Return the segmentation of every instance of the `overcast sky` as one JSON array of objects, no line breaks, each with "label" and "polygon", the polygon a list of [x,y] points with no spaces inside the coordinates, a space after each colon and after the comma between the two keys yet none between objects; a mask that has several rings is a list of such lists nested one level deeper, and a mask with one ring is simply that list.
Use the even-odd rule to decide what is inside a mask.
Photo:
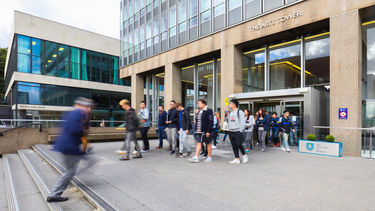
[{"label": "overcast sky", "polygon": [[0,8],[0,47],[8,47],[10,37],[11,23],[13,19],[13,11],[16,10],[52,20],[65,24],[73,26],[119,39],[119,34],[120,0],[0,0],[1,5]]}]

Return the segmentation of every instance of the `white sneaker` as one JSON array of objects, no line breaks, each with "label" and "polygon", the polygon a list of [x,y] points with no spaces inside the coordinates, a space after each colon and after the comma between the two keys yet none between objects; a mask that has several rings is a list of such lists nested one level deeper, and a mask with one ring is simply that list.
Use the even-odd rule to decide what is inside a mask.
[{"label": "white sneaker", "polygon": [[281,147],[282,151],[285,152],[287,150],[283,147]]},{"label": "white sneaker", "polygon": [[212,161],[212,157],[209,157],[202,162],[206,163],[211,163]]},{"label": "white sneaker", "polygon": [[243,155],[242,159],[242,163],[248,163],[248,157],[245,153],[245,155]]},{"label": "white sneaker", "polygon": [[290,148],[286,148],[286,150],[289,154],[290,152]]},{"label": "white sneaker", "polygon": [[126,151],[121,150],[117,150],[116,153],[120,155],[125,155],[126,153]]},{"label": "white sneaker", "polygon": [[233,159],[235,160],[228,162],[231,164],[240,164],[241,163],[239,159]]},{"label": "white sneaker", "polygon": [[133,151],[132,155],[134,155],[138,154],[138,151]]},{"label": "white sneaker", "polygon": [[193,157],[188,159],[191,163],[199,163],[200,162],[198,157],[194,157],[196,156]]},{"label": "white sneaker", "polygon": [[146,153],[150,151],[151,150],[141,150],[141,153]]},{"label": "white sneaker", "polygon": [[212,149],[216,149],[218,148],[214,145],[213,144]]}]

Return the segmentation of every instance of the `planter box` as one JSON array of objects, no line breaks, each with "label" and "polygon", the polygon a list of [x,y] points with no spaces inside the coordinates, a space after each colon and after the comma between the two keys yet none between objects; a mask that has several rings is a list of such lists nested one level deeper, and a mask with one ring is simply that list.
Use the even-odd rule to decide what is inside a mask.
[{"label": "planter box", "polygon": [[317,141],[303,140],[299,140],[299,145],[298,150],[300,153],[304,153],[320,155],[336,157],[341,157],[342,155],[342,143],[334,142]]}]

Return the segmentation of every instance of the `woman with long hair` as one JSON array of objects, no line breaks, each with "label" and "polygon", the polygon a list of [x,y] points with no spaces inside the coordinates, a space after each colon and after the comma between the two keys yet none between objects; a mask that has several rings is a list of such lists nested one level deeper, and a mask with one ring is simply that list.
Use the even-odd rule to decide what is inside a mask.
[{"label": "woman with long hair", "polygon": [[259,114],[259,115],[256,120],[256,124],[258,131],[258,139],[261,144],[261,151],[264,152],[265,148],[265,141],[269,127],[269,118],[264,108],[260,108],[258,112]]},{"label": "woman with long hair", "polygon": [[249,110],[248,109],[244,109],[245,121],[245,128],[243,134],[244,136],[245,152],[246,153],[248,154],[250,150],[251,147],[252,149],[252,140],[253,130],[255,122],[254,116],[250,114]]}]

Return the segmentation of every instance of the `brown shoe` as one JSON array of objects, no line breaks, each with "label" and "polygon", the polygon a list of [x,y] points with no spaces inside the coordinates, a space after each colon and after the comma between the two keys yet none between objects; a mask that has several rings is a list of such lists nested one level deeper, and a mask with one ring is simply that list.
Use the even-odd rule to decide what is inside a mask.
[{"label": "brown shoe", "polygon": [[156,149],[162,149],[164,147],[157,146]]},{"label": "brown shoe", "polygon": [[137,155],[132,158],[136,159],[139,158],[143,158],[142,155]]}]

